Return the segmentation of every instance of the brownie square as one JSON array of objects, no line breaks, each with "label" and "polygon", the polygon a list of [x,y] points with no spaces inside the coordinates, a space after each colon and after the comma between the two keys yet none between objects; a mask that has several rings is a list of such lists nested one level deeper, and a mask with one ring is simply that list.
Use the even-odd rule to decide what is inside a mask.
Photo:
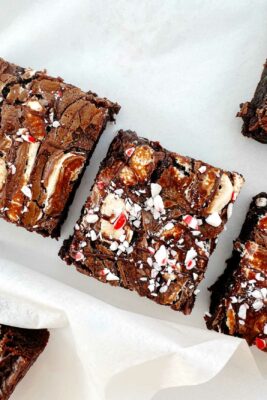
[{"label": "brownie square", "polygon": [[25,375],[35,361],[45,348],[49,337],[49,333],[46,329],[36,330],[15,328],[5,325],[0,325],[0,400],[7,400],[10,396],[19,382]]},{"label": "brownie square", "polygon": [[242,134],[245,136],[250,137],[262,143],[267,143],[267,60],[266,60],[259,84],[256,89],[254,96],[250,102],[245,102],[240,105],[240,112],[236,115],[244,120],[243,121]]},{"label": "brownie square", "polygon": [[8,221],[24,227],[30,231],[35,231],[45,236],[58,237],[60,233],[60,228],[67,215],[68,210],[85,169],[108,120],[113,120],[120,107],[106,99],[102,99],[92,92],[84,92],[58,78],[49,77],[45,71],[36,71],[19,67],[0,58],[0,212],[0,216]]},{"label": "brownie square", "polygon": [[59,256],[69,264],[74,264],[78,271],[115,286],[121,286],[138,292],[141,296],[145,296],[160,304],[166,305],[189,314],[192,310],[198,285],[204,276],[209,257],[215,247],[217,239],[232,211],[232,206],[243,183],[243,179],[241,175],[210,166],[206,163],[165,150],[159,143],[140,138],[132,131],[120,131],[113,141],[106,157],[101,165],[90,195],[85,204],[80,218],[75,227],[74,235],[64,242]]},{"label": "brownie square", "polygon": [[231,257],[227,262],[227,267],[224,273],[211,288],[212,293],[211,297],[210,314],[205,317],[208,328],[227,334],[240,337],[246,339],[249,345],[256,344],[259,349],[267,351],[267,193],[261,193],[254,197],[247,215],[239,237],[234,244],[233,252]]}]

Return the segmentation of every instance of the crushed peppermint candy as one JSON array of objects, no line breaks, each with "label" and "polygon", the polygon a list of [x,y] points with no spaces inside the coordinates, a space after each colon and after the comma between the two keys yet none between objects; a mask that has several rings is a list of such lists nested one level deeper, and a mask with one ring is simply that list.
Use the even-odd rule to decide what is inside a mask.
[{"label": "crushed peppermint candy", "polygon": [[244,320],[246,319],[246,317],[248,306],[247,304],[241,304],[239,309],[238,314],[239,318],[240,318]]},{"label": "crushed peppermint candy", "polygon": [[78,251],[75,255],[75,261],[83,261],[85,258],[82,252]]},{"label": "crushed peppermint candy", "polygon": [[186,255],[185,260],[184,262],[187,269],[189,270],[195,267],[196,263],[196,262],[195,258],[197,257],[197,253],[195,249],[193,247],[189,250],[188,250]]},{"label": "crushed peppermint candy", "polygon": [[167,292],[168,288],[168,287],[169,286],[165,285],[163,286],[159,289],[160,294],[161,293],[163,293]]},{"label": "crushed peppermint candy", "polygon": [[118,248],[119,244],[115,241],[113,241],[110,246],[111,247],[109,247],[111,251],[116,251]]},{"label": "crushed peppermint candy", "polygon": [[267,340],[265,340],[261,338],[256,338],[255,343],[257,347],[261,350],[264,350],[267,346]]},{"label": "crushed peppermint candy", "polygon": [[96,241],[97,239],[97,235],[95,231],[93,230],[90,231],[90,236],[92,241]]},{"label": "crushed peppermint candy", "polygon": [[115,230],[119,230],[123,228],[125,225],[127,221],[127,217],[125,213],[123,212],[122,212],[115,221],[114,224],[114,228]]},{"label": "crushed peppermint candy", "polygon": [[208,224],[214,227],[219,227],[221,225],[222,221],[220,215],[216,212],[215,212],[211,214],[205,219]]},{"label": "crushed peppermint candy", "polygon": [[162,189],[161,185],[160,185],[156,183],[151,183],[151,194],[152,198],[153,198],[160,194],[160,193]]},{"label": "crushed peppermint candy", "polygon": [[158,251],[155,253],[154,257],[158,265],[163,266],[167,264],[167,262],[168,256],[166,247],[163,245],[161,245]]},{"label": "crushed peppermint candy", "polygon": [[131,147],[125,150],[125,154],[129,157],[131,157],[133,154],[135,150],[135,147]]},{"label": "crushed peppermint candy", "polygon": [[203,165],[204,166],[202,166],[197,170],[201,173],[204,173],[206,171],[207,167]]},{"label": "crushed peppermint candy", "polygon": [[195,230],[196,229],[198,229],[198,220],[194,217],[193,217],[190,215],[186,215],[183,217],[183,221],[191,228]]},{"label": "crushed peppermint candy", "polygon": [[54,121],[52,124],[52,125],[54,128],[58,128],[60,126],[60,122],[58,121]]},{"label": "crushed peppermint candy", "polygon": [[30,199],[32,198],[32,192],[29,186],[23,186],[21,189],[21,191],[24,195]]},{"label": "crushed peppermint candy", "polygon": [[257,301],[256,299],[252,305],[252,307],[253,307],[255,311],[257,311],[261,310],[264,305],[263,301],[259,299],[257,299]]}]

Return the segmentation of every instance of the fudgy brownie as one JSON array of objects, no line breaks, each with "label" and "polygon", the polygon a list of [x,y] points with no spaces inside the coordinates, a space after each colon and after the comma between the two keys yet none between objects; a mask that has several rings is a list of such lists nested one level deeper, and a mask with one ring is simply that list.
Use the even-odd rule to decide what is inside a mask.
[{"label": "fudgy brownie", "polygon": [[217,239],[232,211],[232,206],[243,183],[243,178],[239,174],[227,172],[204,163],[163,149],[159,143],[140,138],[132,131],[120,131],[110,146],[107,156],[102,163],[90,196],[87,200],[79,220],[75,227],[74,235],[65,241],[59,255],[69,264],[73,263],[80,272],[94,277],[103,282],[137,291],[140,295],[188,314],[192,309],[198,285],[203,278],[209,257],[215,247]]},{"label": "fudgy brownie", "polygon": [[267,193],[261,193],[254,197],[239,237],[234,244],[234,249],[231,257],[227,262],[227,267],[224,273],[211,288],[212,293],[211,297],[210,314],[205,317],[208,328],[231,335],[241,337],[247,340],[249,345],[256,344],[259,349],[267,351]]},{"label": "fudgy brownie", "polygon": [[46,329],[36,330],[16,328],[5,325],[0,325],[0,400],[7,400],[14,390],[16,386],[39,356],[46,346],[49,337],[49,333]]},{"label": "fudgy brownie", "polygon": [[103,131],[108,120],[113,120],[120,107],[104,98],[100,98],[95,94],[91,92],[86,93],[58,78],[49,77],[45,71],[36,71],[19,67],[0,59],[0,217],[24,227],[29,230],[38,232],[45,236],[58,237],[60,233],[60,227],[66,217],[68,209],[86,166]]},{"label": "fudgy brownie", "polygon": [[243,122],[242,132],[244,136],[250,137],[262,143],[267,143],[267,60],[264,65],[264,69],[259,83],[256,89],[253,99],[249,102],[242,103],[240,106],[240,112],[236,115],[243,119],[244,123]]}]

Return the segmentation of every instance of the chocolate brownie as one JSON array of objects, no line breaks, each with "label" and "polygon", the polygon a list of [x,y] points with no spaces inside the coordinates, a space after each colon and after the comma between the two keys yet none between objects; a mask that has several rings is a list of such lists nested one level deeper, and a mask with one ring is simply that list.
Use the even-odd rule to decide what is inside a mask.
[{"label": "chocolate brownie", "polygon": [[59,256],[69,264],[74,264],[78,271],[113,285],[137,291],[141,296],[145,296],[159,303],[188,314],[192,310],[198,285],[204,276],[209,257],[215,247],[217,239],[232,211],[232,206],[243,183],[242,176],[213,167],[206,163],[165,150],[159,143],[140,138],[132,131],[120,131],[113,141],[97,175],[91,194],[87,200],[73,235],[64,243]]},{"label": "chocolate brownie", "polygon": [[254,197],[239,237],[234,244],[234,249],[231,257],[227,262],[227,267],[224,273],[211,288],[212,293],[211,297],[210,314],[205,317],[208,328],[231,335],[241,337],[247,340],[249,345],[255,344],[262,350],[267,351],[267,193],[261,193]]},{"label": "chocolate brownie", "polygon": [[46,329],[36,330],[16,328],[5,325],[0,325],[0,400],[7,400],[14,390],[16,386],[39,356],[46,346],[49,337],[49,333]]},{"label": "chocolate brownie", "polygon": [[83,173],[108,120],[113,120],[120,107],[104,98],[100,98],[92,92],[84,92],[58,78],[49,77],[45,71],[36,71],[19,67],[0,59],[0,217],[32,231],[36,231],[44,236],[58,237],[60,233],[60,227],[66,217],[67,212]]},{"label": "chocolate brownie", "polygon": [[253,99],[249,102],[242,103],[240,106],[240,112],[236,115],[243,119],[244,123],[243,122],[242,132],[244,136],[250,137],[262,143],[267,143],[267,61],[266,61],[260,81],[256,89]]}]

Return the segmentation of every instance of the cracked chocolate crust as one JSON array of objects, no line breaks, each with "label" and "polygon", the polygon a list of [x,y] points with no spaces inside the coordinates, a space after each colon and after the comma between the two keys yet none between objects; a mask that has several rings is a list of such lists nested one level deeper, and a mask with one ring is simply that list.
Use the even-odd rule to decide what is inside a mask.
[{"label": "cracked chocolate crust", "polygon": [[15,328],[5,325],[0,325],[0,396],[1,400],[7,400],[10,396],[19,382],[24,376],[42,352],[46,346],[49,338],[49,333],[46,329],[36,330]]},{"label": "cracked chocolate crust", "polygon": [[210,288],[211,292],[210,314],[205,317],[208,328],[221,332],[246,339],[249,345],[256,344],[262,351],[267,351],[267,193],[261,193],[254,197],[251,204],[243,226],[239,236],[234,245],[234,249],[231,257],[227,262],[227,266],[225,271],[215,284]]},{"label": "cracked chocolate crust", "polygon": [[58,78],[49,77],[45,71],[36,71],[19,67],[0,58],[0,217],[25,228],[30,231],[35,231],[45,236],[58,237],[60,233],[60,228],[67,215],[68,210],[80,181],[97,143],[108,121],[113,121],[120,108],[118,104],[113,103],[105,98],[100,98],[92,92],[84,92]]},{"label": "cracked chocolate crust", "polygon": [[251,102],[247,102],[240,104],[240,110],[237,115],[237,116],[242,118],[243,120],[242,134],[245,136],[250,137],[262,143],[267,143],[267,61],[266,59],[260,81],[257,87],[253,98]]},{"label": "cracked chocolate crust", "polygon": [[68,264],[74,264],[78,271],[115,286],[119,286],[132,290],[158,303],[189,314],[193,307],[198,285],[203,278],[210,255],[216,246],[217,238],[231,214],[233,204],[243,184],[243,177],[237,173],[225,171],[205,163],[164,149],[159,143],[138,137],[133,131],[119,131],[109,148],[106,158],[102,162],[90,195],[85,204],[72,236],[64,242],[59,255]]}]

